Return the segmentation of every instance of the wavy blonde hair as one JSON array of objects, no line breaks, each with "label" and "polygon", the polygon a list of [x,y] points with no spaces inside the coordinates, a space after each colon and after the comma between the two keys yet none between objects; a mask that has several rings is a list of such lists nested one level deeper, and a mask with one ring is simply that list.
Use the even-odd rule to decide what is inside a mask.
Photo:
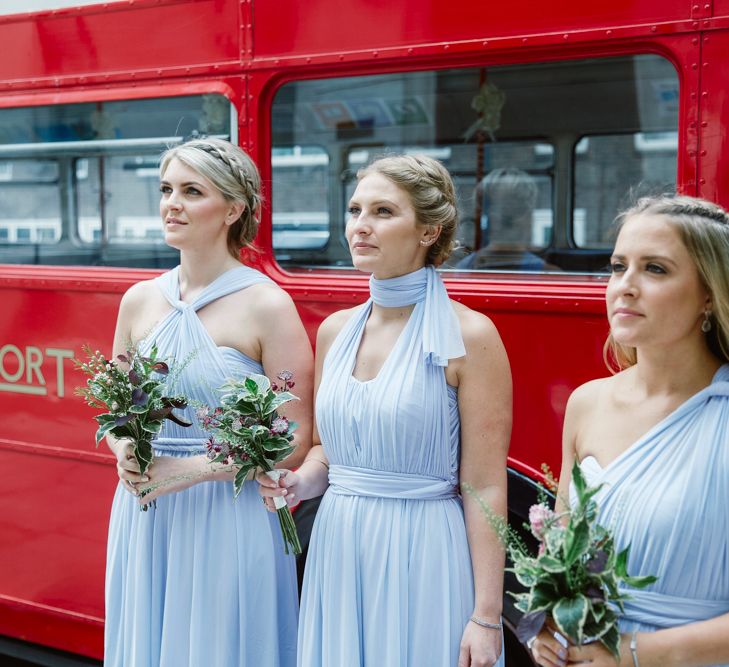
[{"label": "wavy blonde hair", "polygon": [[252,247],[252,243],[258,232],[260,208],[262,204],[261,181],[257,167],[251,159],[240,147],[223,140],[211,138],[189,140],[188,141],[163,153],[160,163],[160,174],[162,178],[172,159],[176,159],[193,169],[210,181],[221,193],[227,201],[244,204],[242,215],[229,227],[227,239],[228,250],[234,258],[239,259],[241,250],[246,247]]},{"label": "wavy blonde hair", "polygon": [[458,223],[458,213],[456,192],[450,173],[439,161],[424,155],[414,154],[386,156],[379,158],[357,172],[358,181],[372,173],[380,173],[406,192],[414,209],[417,223],[424,226],[440,226],[441,230],[437,240],[429,248],[425,263],[438,266],[448,258],[455,246],[455,236]]},{"label": "wavy blonde hair", "polygon": [[[677,194],[640,198],[637,203],[619,214],[615,220],[618,232],[629,218],[639,215],[661,215],[677,230],[697,269],[704,287],[709,293],[712,305],[710,319],[712,326],[706,337],[709,348],[716,357],[725,362],[729,361],[729,215],[721,206],[702,199]],[[635,348],[621,345],[609,334],[604,347],[603,356],[607,366],[614,373],[635,364],[637,360]]]}]

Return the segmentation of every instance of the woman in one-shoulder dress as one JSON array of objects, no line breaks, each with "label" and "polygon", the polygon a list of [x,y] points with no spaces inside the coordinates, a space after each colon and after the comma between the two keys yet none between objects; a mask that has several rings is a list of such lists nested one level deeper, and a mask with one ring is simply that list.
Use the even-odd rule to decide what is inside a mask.
[{"label": "woman in one-shoulder dress", "polygon": [[[590,485],[603,485],[597,496],[601,523],[613,529],[618,550],[630,545],[628,569],[631,575],[656,575],[657,582],[642,590],[623,589],[630,596],[621,619],[621,667],[695,667],[711,665],[729,666],[729,315],[729,215],[720,207],[700,199],[680,196],[643,199],[618,217],[619,232],[611,261],[612,272],[605,295],[611,333],[606,346],[606,358],[617,374],[582,385],[570,396],[565,417],[559,505],[568,497],[572,464],[577,459]],[[533,641],[532,652],[539,665],[552,667],[584,661],[597,667],[614,667],[616,662],[600,643],[564,650],[546,629]]]},{"label": "woman in one-shoulder dress", "polygon": [[312,498],[327,489],[316,518],[305,571],[299,630],[299,665],[303,667],[457,667],[503,665],[501,624],[503,552],[496,536],[484,522],[471,495],[459,496],[459,482],[467,482],[499,512],[506,510],[506,457],[511,425],[511,380],[507,357],[497,331],[488,318],[450,300],[435,268],[450,252],[457,220],[456,197],[449,173],[439,162],[424,156],[396,156],[380,159],[358,173],[358,184],[350,202],[346,234],[356,269],[369,273],[371,298],[360,307],[335,313],[320,326],[317,341],[316,445],[298,471],[282,477],[279,489],[262,477],[263,496],[287,495],[289,500]]},{"label": "woman in one-shoulder dress", "polygon": [[[118,460],[119,484],[112,507],[107,558],[105,656],[106,667],[291,667],[296,664],[297,588],[293,558],[285,555],[278,522],[265,510],[253,483],[245,485],[239,497],[233,500],[232,473],[213,467],[205,457],[205,435],[190,406],[185,417],[194,424],[186,429],[167,421],[153,445],[155,458],[143,479],[126,441],[108,439]],[[310,441],[313,362],[309,342],[291,299],[267,277],[239,262],[240,249],[255,238],[260,200],[260,183],[257,168],[243,151],[227,142],[208,139],[191,141],[168,151],[161,161],[161,212],[166,242],[181,251],[181,265],[156,279],[135,284],[122,298],[114,343],[114,355],[123,352],[128,341],[139,341],[142,352],[156,345],[161,357],[172,356],[178,365],[185,364],[175,388],[190,399],[214,406],[218,404],[216,389],[227,379],[260,372],[273,377],[284,369],[294,372],[300,401],[290,404],[289,416],[300,422],[296,437],[299,446],[286,465],[295,465],[303,459]],[[155,501],[145,513],[139,506]],[[150,489],[142,500],[138,492]]]}]

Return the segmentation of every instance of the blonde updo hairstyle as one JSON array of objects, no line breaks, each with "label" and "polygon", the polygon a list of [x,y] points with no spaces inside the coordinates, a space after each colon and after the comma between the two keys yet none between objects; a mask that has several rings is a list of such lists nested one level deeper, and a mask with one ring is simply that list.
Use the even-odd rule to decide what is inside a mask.
[{"label": "blonde updo hairstyle", "polygon": [[[709,318],[712,327],[705,335],[710,350],[719,360],[729,362],[729,214],[720,206],[702,199],[681,195],[669,196],[642,197],[635,205],[620,213],[616,219],[618,232],[629,218],[640,215],[651,215],[662,216],[677,230],[697,269],[704,288],[710,293],[711,311]],[[609,369],[616,372],[635,364],[637,359],[635,348],[623,346],[615,341],[611,334],[605,343],[604,358]]]},{"label": "blonde updo hairstyle", "polygon": [[425,264],[439,265],[447,259],[455,246],[455,237],[458,221],[457,199],[454,185],[448,170],[438,161],[423,154],[387,156],[377,159],[357,172],[358,181],[371,173],[378,173],[387,178],[407,193],[414,210],[418,224],[430,227],[440,226],[441,230],[437,240],[429,247]]},{"label": "blonde updo hairstyle", "polygon": [[239,259],[241,249],[251,246],[258,230],[259,221],[258,216],[262,204],[261,181],[257,167],[248,155],[240,148],[227,141],[213,138],[191,140],[168,150],[162,155],[160,165],[160,174],[162,178],[172,159],[176,159],[197,172],[211,182],[221,193],[226,200],[243,204],[244,208],[240,218],[230,225],[227,238],[228,250],[234,258]]}]

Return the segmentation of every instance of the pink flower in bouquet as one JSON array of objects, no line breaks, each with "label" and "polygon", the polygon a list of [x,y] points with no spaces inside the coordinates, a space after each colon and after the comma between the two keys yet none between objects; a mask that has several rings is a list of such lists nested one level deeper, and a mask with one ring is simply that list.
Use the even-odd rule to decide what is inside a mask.
[{"label": "pink flower in bouquet", "polygon": [[271,428],[271,432],[277,435],[284,435],[288,432],[289,426],[289,422],[287,418],[283,417],[277,417],[272,421]]},{"label": "pink flower in bouquet", "polygon": [[545,530],[553,524],[556,518],[556,514],[546,505],[541,503],[532,505],[529,510],[529,521],[532,534],[541,541],[544,540]]}]

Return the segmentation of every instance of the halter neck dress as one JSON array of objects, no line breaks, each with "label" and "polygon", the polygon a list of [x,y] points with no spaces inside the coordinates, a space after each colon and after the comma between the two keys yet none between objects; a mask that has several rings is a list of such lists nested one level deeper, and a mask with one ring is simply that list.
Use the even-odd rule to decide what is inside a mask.
[{"label": "halter neck dress", "polygon": [[[371,298],[352,315],[336,338],[326,356],[316,402],[317,427],[330,465],[329,486],[316,517],[305,572],[299,630],[299,667],[398,667],[419,666],[456,667],[460,641],[474,604],[473,578],[462,505],[458,492],[460,428],[456,389],[446,384],[444,368],[450,358],[465,355],[457,319],[439,276],[430,266],[417,279],[428,281],[413,300],[385,301],[383,306],[417,302],[411,316],[376,378],[363,382],[353,377],[354,364],[372,304]],[[397,292],[402,279],[387,280],[387,292]],[[403,277],[407,293],[412,275]]]},{"label": "halter neck dress", "polygon": [[[246,484],[238,498],[234,500],[232,482],[199,482],[187,490],[159,497],[147,513],[139,510],[137,500],[119,484],[113,501],[109,530],[106,582],[105,667],[290,667],[296,663],[297,587],[293,557],[285,555],[277,519],[263,508],[255,483]],[[178,365],[187,361],[175,389],[191,399],[213,406],[219,405],[215,390],[228,378],[263,372],[260,364],[235,349],[216,346],[196,313],[216,299],[270,279],[243,265],[222,274],[190,304],[180,301],[179,266],[154,280],[173,309],[140,345],[143,352],[157,344],[159,357],[171,356]],[[160,435],[153,443],[155,455],[182,457],[203,454],[206,435],[198,423],[191,406],[182,413],[194,424],[186,429],[166,420]]]},{"label": "halter neck dress", "polygon": [[690,398],[640,438],[616,459],[603,469],[593,456],[584,457],[580,464],[589,485],[605,484],[595,497],[599,505],[599,522],[614,531],[617,550],[630,545],[628,572],[632,575],[657,575],[658,581],[642,590],[626,588],[620,590],[633,598],[625,603],[625,614],[620,621],[621,632],[652,631],[709,619],[729,612],[729,512],[726,507],[729,487],[729,364],[718,369],[711,384]]}]

